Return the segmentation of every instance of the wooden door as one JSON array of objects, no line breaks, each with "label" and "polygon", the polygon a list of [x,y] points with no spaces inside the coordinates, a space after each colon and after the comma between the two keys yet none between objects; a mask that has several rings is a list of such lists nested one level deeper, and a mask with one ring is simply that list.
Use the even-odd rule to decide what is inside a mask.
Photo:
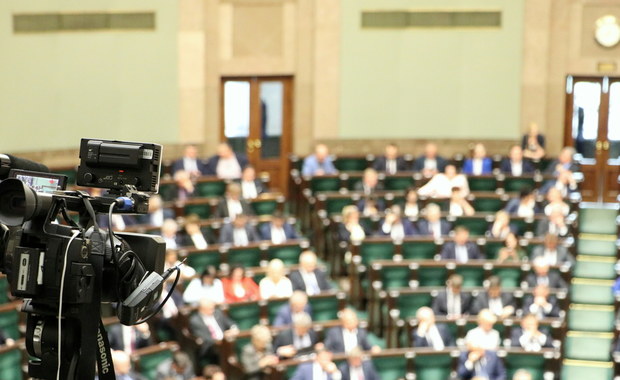
[{"label": "wooden door", "polygon": [[222,79],[222,116],[221,139],[229,142],[236,152],[245,153],[258,173],[268,173],[270,177],[270,187],[274,190],[280,191],[287,194],[289,163],[288,159],[292,145],[292,77],[235,77]]},{"label": "wooden door", "polygon": [[614,201],[618,195],[618,158],[620,150],[620,78],[567,76],[566,112],[564,142],[565,146],[573,146],[582,157],[582,169],[584,176],[584,181],[582,185],[582,196],[585,201]]}]

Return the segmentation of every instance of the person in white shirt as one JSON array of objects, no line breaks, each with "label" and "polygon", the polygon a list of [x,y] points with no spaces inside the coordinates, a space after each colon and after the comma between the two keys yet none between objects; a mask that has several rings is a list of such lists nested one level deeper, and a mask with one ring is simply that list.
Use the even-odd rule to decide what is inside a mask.
[{"label": "person in white shirt", "polygon": [[572,254],[568,252],[566,247],[559,245],[559,239],[557,235],[549,233],[545,235],[544,246],[537,246],[532,251],[532,261],[540,258],[544,259],[549,266],[562,265],[570,266],[574,264],[575,260]]},{"label": "person in white shirt", "polygon": [[434,350],[439,351],[444,350],[446,347],[455,346],[455,341],[448,327],[444,324],[436,324],[433,310],[429,307],[421,307],[416,313],[416,318],[418,322],[418,327],[412,332],[413,344],[414,347],[432,347]]},{"label": "person in white shirt", "polygon": [[214,171],[218,178],[227,179],[237,179],[241,177],[242,169],[247,163],[247,158],[238,156],[227,143],[220,143],[217,148],[217,152],[216,156],[211,157],[207,165],[209,166],[209,170],[215,169]]},{"label": "person in white shirt", "polygon": [[470,216],[475,214],[475,209],[471,206],[462,193],[461,189],[457,187],[453,187],[451,195],[449,209],[449,214],[456,217],[461,216]]},{"label": "person in white shirt", "polygon": [[217,270],[212,265],[204,269],[199,278],[192,279],[186,288],[183,294],[183,300],[188,304],[196,305],[202,298],[212,301],[216,304],[222,304],[224,301],[224,295],[222,283],[217,277]]},{"label": "person in white shirt", "polygon": [[190,175],[190,173],[184,170],[178,170],[174,175],[174,180],[177,187],[177,200],[184,201],[194,196],[195,186],[194,182]]},{"label": "person in white shirt", "polygon": [[554,187],[549,189],[546,196],[547,203],[544,208],[545,215],[550,215],[553,210],[559,210],[563,216],[567,216],[570,212],[570,206],[563,200],[562,193],[559,189]]},{"label": "person in white shirt", "polygon": [[253,166],[248,166],[243,170],[240,182],[242,193],[242,197],[245,199],[255,199],[266,190],[264,186],[261,181],[256,179],[256,172]]},{"label": "person in white shirt", "polygon": [[174,219],[166,219],[162,225],[161,230],[161,236],[164,240],[166,244],[166,249],[176,249],[180,246],[180,242],[177,236],[178,229],[178,225]]},{"label": "person in white shirt", "polygon": [[458,174],[455,165],[447,165],[445,169],[445,173],[438,173],[433,176],[430,181],[423,186],[418,190],[418,194],[422,196],[438,198],[449,198],[452,192],[452,188],[457,187],[461,189],[463,196],[467,196],[469,193],[469,185],[466,176],[462,174]]},{"label": "person in white shirt", "polygon": [[356,312],[352,309],[348,308],[341,311],[339,315],[341,326],[331,328],[326,332],[325,339],[325,347],[331,351],[337,353],[348,353],[353,349],[358,346],[365,350],[369,350],[376,353],[381,351],[380,347],[370,344],[366,330],[360,327],[358,318]]},{"label": "person in white shirt", "polygon": [[292,225],[287,222],[283,214],[277,211],[272,214],[271,222],[262,224],[259,228],[260,236],[262,240],[267,240],[274,244],[283,244],[289,240],[298,239],[297,233]]},{"label": "person in white shirt", "polygon": [[508,235],[514,232],[510,224],[510,214],[504,210],[500,210],[496,212],[495,217],[492,223],[488,232],[489,236],[493,238],[505,239]]},{"label": "person in white shirt", "polygon": [[271,259],[267,268],[266,275],[259,283],[260,297],[265,300],[272,298],[279,298],[290,297],[293,292],[291,281],[285,276],[285,266],[281,259]]},{"label": "person in white shirt", "polygon": [[196,274],[195,269],[190,266],[180,262],[178,259],[178,255],[177,250],[173,249],[167,249],[166,252],[164,270],[167,270],[172,267],[179,266],[180,272],[180,280],[183,281],[192,279]]},{"label": "person in white shirt", "polygon": [[368,168],[364,170],[362,180],[355,184],[354,190],[358,191],[362,191],[365,196],[371,195],[379,190],[383,190],[383,185],[379,182],[378,175],[377,171],[372,168]]},{"label": "person in white shirt", "polygon": [[198,249],[202,250],[207,248],[209,244],[207,240],[201,230],[200,225],[200,220],[197,215],[192,214],[185,218],[184,229],[185,231],[184,246],[192,246]]},{"label": "person in white shirt", "polygon": [[409,218],[416,217],[418,216],[420,212],[418,204],[418,196],[416,188],[409,188],[407,191],[405,196],[404,215]]},{"label": "person in white shirt", "polygon": [[552,347],[552,338],[539,330],[539,323],[535,314],[527,314],[521,319],[521,328],[513,328],[511,335],[511,345],[514,347],[522,347],[525,351],[534,352],[541,351],[542,348],[547,347]]},{"label": "person in white shirt", "polygon": [[230,220],[234,220],[238,215],[243,214],[250,216],[253,215],[253,211],[249,203],[241,197],[241,185],[237,183],[231,183],[227,186],[225,195],[218,204],[216,213],[217,217],[223,218],[227,218]]},{"label": "person in white shirt", "polygon": [[333,361],[333,354],[329,351],[323,348],[321,348],[316,350],[316,355],[314,361],[300,364],[290,380],[343,380],[342,375]]},{"label": "person in white shirt", "polygon": [[358,242],[364,240],[367,234],[365,229],[360,223],[360,213],[356,206],[352,205],[348,205],[343,208],[342,215],[342,222],[339,226],[338,231],[339,240],[345,242]]},{"label": "person in white shirt", "polygon": [[478,326],[467,333],[465,339],[466,347],[477,347],[494,351],[498,349],[500,344],[500,335],[498,331],[492,328],[497,321],[497,317],[488,309],[482,309],[479,313],[477,318]]}]

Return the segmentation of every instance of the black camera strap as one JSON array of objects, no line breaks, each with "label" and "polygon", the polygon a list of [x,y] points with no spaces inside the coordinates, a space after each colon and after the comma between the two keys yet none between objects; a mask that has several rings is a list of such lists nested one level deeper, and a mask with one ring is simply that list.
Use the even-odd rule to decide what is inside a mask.
[{"label": "black camera strap", "polygon": [[108,339],[107,333],[103,325],[103,323],[100,318],[97,336],[97,360],[98,378],[101,380],[115,380],[116,378],[112,360],[111,353],[110,345]]}]

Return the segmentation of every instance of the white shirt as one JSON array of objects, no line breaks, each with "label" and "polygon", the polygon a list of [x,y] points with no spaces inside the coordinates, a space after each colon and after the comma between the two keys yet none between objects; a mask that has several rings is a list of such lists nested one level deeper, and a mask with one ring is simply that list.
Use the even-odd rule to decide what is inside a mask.
[{"label": "white shirt", "polygon": [[532,335],[529,331],[524,331],[519,340],[520,345],[527,351],[540,351],[545,344],[547,340],[547,336],[541,333],[536,337]]},{"label": "white shirt", "polygon": [[242,214],[243,212],[242,205],[241,207],[241,202],[238,200],[231,199],[227,199],[226,203],[230,220],[234,220],[238,214]]},{"label": "white shirt", "polygon": [[453,216],[462,216],[464,213],[464,211],[461,205],[457,203],[451,202],[450,203],[449,210],[449,214]]},{"label": "white shirt", "polygon": [[517,210],[517,216],[527,218],[534,217],[535,215],[534,208],[535,204],[534,200],[528,204],[524,205],[521,202]]},{"label": "white shirt", "polygon": [[225,159],[220,157],[217,165],[216,170],[217,177],[225,179],[236,179],[241,177],[241,168],[238,161],[234,155],[233,157]]},{"label": "white shirt", "polygon": [[281,244],[285,242],[287,240],[284,228],[271,225],[271,240],[273,244]]},{"label": "white shirt", "polygon": [[248,199],[253,199],[257,197],[258,195],[256,185],[253,181],[243,181],[241,182],[242,194],[243,198]]},{"label": "white shirt", "polygon": [[406,204],[404,210],[404,214],[408,217],[413,217],[418,216],[419,212],[419,209],[417,204],[412,205],[410,204]]},{"label": "white shirt", "polygon": [[397,163],[395,159],[387,159],[386,162],[386,172],[390,174],[395,174],[397,171]]},{"label": "white shirt", "polygon": [[347,329],[343,328],[342,330],[345,353],[349,352],[354,348],[358,346],[357,332],[357,328],[351,331]]},{"label": "white shirt", "polygon": [[463,195],[469,194],[469,188],[467,178],[461,174],[456,175],[454,178],[450,179],[443,173],[438,173],[432,177],[432,179],[418,190],[418,194],[424,196],[428,196],[442,198],[446,198],[450,197],[453,187],[457,187],[460,188]]},{"label": "white shirt", "polygon": [[434,350],[440,351],[444,349],[445,345],[436,325],[434,323],[425,333],[425,335],[421,335],[417,333],[418,336],[425,338],[430,347],[433,347]]},{"label": "white shirt", "polygon": [[552,251],[546,248],[545,247],[543,254],[543,256],[547,263],[551,266],[556,265],[558,264],[558,260],[557,249]]},{"label": "white shirt", "polygon": [[466,245],[455,245],[455,260],[460,263],[466,263],[469,259]]},{"label": "white shirt", "polygon": [[[315,361],[313,364],[312,375],[312,380],[326,380],[328,379],[328,375],[322,368],[319,363]],[[342,374],[338,371],[333,372],[331,375],[332,380],[341,380]]]},{"label": "white shirt", "polygon": [[466,344],[470,344],[475,346],[484,348],[485,350],[496,351],[500,344],[500,337],[499,332],[492,328],[489,332],[485,332],[481,327],[477,327],[467,332],[465,339]]},{"label": "white shirt", "polygon": [[212,285],[203,284],[200,278],[194,278],[189,284],[183,294],[183,298],[186,303],[193,304],[198,303],[202,297],[207,298],[216,303],[219,304],[224,302],[224,295],[222,283],[219,279],[215,279]]},{"label": "white shirt", "polygon": [[185,264],[178,260],[174,263],[175,264],[171,266],[166,262],[163,269],[167,270],[172,267],[176,266],[180,266],[179,267],[182,277],[188,278],[193,276],[196,275],[196,270],[190,266]]},{"label": "white shirt", "polygon": [[245,229],[246,228],[234,228],[233,233],[233,245],[238,246],[245,246],[249,245],[249,241],[247,233]]},{"label": "white shirt", "polygon": [[312,295],[319,294],[320,292],[320,288],[314,272],[309,273],[299,268],[299,272],[306,286],[306,294],[311,296]]},{"label": "white shirt", "polygon": [[489,298],[489,309],[494,315],[498,316],[502,315],[503,311],[503,304],[500,296],[496,298]]},{"label": "white shirt", "polygon": [[440,221],[435,221],[437,222],[429,222],[429,228],[432,233],[433,237],[436,239],[440,238],[442,236],[441,225]]},{"label": "white shirt", "polygon": [[474,158],[472,161],[472,174],[475,175],[481,175],[483,171],[483,160],[478,158]]},{"label": "white shirt", "polygon": [[198,172],[198,168],[196,159],[195,159],[184,157],[183,160],[183,166],[184,170],[190,173],[194,172]]},{"label": "white shirt", "polygon": [[136,339],[136,333],[133,326],[128,326],[122,325],[121,327],[124,350],[125,352],[129,353],[129,354],[133,352],[132,341]]},{"label": "white shirt", "polygon": [[560,204],[562,205],[554,204],[549,204],[545,206],[544,211],[545,215],[549,216],[553,210],[560,208],[564,216],[568,215],[570,211],[570,206],[565,203]]},{"label": "white shirt", "polygon": [[164,219],[164,214],[163,209],[159,209],[155,211],[151,213],[150,213],[149,217],[150,225],[160,227],[162,226],[165,218]]},{"label": "white shirt", "polygon": [[358,241],[362,241],[365,237],[365,233],[363,228],[358,224],[354,224],[356,225],[350,225],[346,226],[346,227],[350,234],[350,241],[354,242]]},{"label": "white shirt", "polygon": [[278,283],[274,283],[273,280],[268,277],[264,277],[264,278],[260,280],[259,285],[260,295],[262,299],[267,299],[275,297],[278,298],[290,297],[293,293],[292,284],[288,278],[284,277],[279,280]]},{"label": "white shirt", "polygon": [[455,294],[449,289],[448,288],[446,292],[447,296],[447,315],[450,316],[459,315],[462,313],[461,304],[461,298],[459,293]]},{"label": "white shirt", "polygon": [[424,161],[424,169],[427,170],[437,170],[437,160],[434,158],[426,158]]},{"label": "white shirt", "polygon": [[521,176],[523,173],[523,162],[515,162],[511,161],[511,174],[514,176]]},{"label": "white shirt", "polygon": [[202,233],[198,232],[193,234],[190,237],[196,249],[206,249],[208,246],[208,244]]},{"label": "white shirt", "polygon": [[405,237],[405,233],[403,224],[401,223],[397,223],[390,226],[390,237],[394,240],[401,240]]}]

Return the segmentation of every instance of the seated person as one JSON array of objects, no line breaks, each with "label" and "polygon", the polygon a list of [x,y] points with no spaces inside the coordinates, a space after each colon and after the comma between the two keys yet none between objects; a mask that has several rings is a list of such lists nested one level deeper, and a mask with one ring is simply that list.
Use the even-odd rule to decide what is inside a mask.
[{"label": "seated person", "polygon": [[513,327],[511,334],[511,346],[516,347],[520,347],[527,351],[533,352],[537,352],[546,347],[553,347],[553,342],[551,337],[546,333],[539,330],[539,321],[535,314],[526,314],[521,321],[521,327]]},{"label": "seated person", "polygon": [[220,232],[219,243],[222,244],[229,244],[235,246],[246,246],[252,243],[261,241],[258,234],[246,215],[240,213],[232,223],[225,223],[222,227]]},{"label": "seated person", "polygon": [[192,214],[185,218],[184,227],[185,233],[182,238],[182,247],[193,247],[199,249],[205,249],[209,246],[209,241],[213,242],[211,235],[207,238],[201,229],[200,224],[200,220],[198,216],[194,214]]},{"label": "seated person", "polygon": [[125,352],[131,354],[136,350],[150,346],[154,344],[154,340],[149,327],[148,323],[142,323],[137,325],[129,326],[118,324],[114,324],[106,328],[111,349]]},{"label": "seated person", "polygon": [[534,315],[539,319],[550,318],[557,318],[560,314],[560,309],[558,301],[556,297],[550,294],[548,285],[537,285],[534,289],[532,294],[524,296],[523,305],[523,313],[530,313]]},{"label": "seated person", "polygon": [[464,226],[457,226],[455,229],[454,241],[448,242],[444,244],[440,254],[442,260],[455,260],[460,263],[465,263],[471,260],[476,260],[485,258],[480,251],[477,245],[473,242],[469,241],[470,234],[468,229]]},{"label": "seated person", "polygon": [[196,305],[202,298],[210,300],[216,304],[220,304],[224,302],[224,297],[223,286],[221,280],[217,278],[217,272],[216,268],[212,266],[209,266],[204,269],[199,278],[192,279],[186,288],[183,294],[183,300],[188,304]]},{"label": "seated person", "polygon": [[449,234],[451,230],[451,224],[445,220],[441,219],[441,207],[434,203],[429,203],[426,207],[423,213],[424,217],[417,221],[418,233],[423,236],[431,236],[436,239],[438,239]]},{"label": "seated person", "polygon": [[418,196],[416,188],[411,188],[407,189],[405,197],[405,203],[403,207],[404,211],[403,212],[406,217],[410,218],[418,216],[420,212],[418,202]]},{"label": "seated person", "polygon": [[278,310],[273,322],[273,327],[290,326],[293,322],[294,317],[301,314],[306,314],[310,316],[312,312],[311,307],[308,302],[308,295],[302,291],[296,290],[289,299],[288,303],[281,306]]},{"label": "seated person", "polygon": [[491,351],[497,350],[501,344],[499,332],[493,328],[495,323],[497,322],[497,318],[495,314],[488,309],[483,309],[478,312],[477,320],[478,326],[468,331],[465,337],[465,343],[467,347],[479,347]]},{"label": "seated person", "polygon": [[398,149],[397,144],[391,143],[385,146],[385,152],[384,156],[377,157],[373,164],[373,168],[378,172],[384,172],[389,175],[396,174],[397,172],[401,172],[409,170],[407,163],[404,158],[400,157],[398,154]]},{"label": "seated person", "polygon": [[472,347],[468,347],[468,351],[462,352],[459,359],[457,374],[460,380],[506,380],[506,370],[501,358],[498,357],[496,352],[492,350],[486,350],[481,347]]},{"label": "seated person", "polygon": [[516,234],[517,230],[514,226],[510,224],[510,214],[503,210],[496,211],[495,217],[487,233],[489,237],[502,239],[506,238],[510,234]]},{"label": "seated person", "polygon": [[368,196],[376,192],[384,189],[383,184],[379,182],[378,175],[377,171],[372,168],[368,168],[364,170],[363,175],[361,181],[357,182],[354,186],[354,191],[363,191],[364,195]]},{"label": "seated person", "polygon": [[338,226],[338,239],[342,242],[350,242],[362,241],[366,236],[370,235],[370,231],[360,224],[360,213],[356,206],[348,205],[343,208],[342,215],[342,222]]},{"label": "seated person", "polygon": [[524,157],[530,159],[539,160],[545,156],[545,139],[544,135],[540,134],[538,126],[536,123],[531,123],[526,134],[523,135],[522,139],[521,148],[522,148]]},{"label": "seated person", "polygon": [[173,219],[166,219],[162,225],[160,231],[161,236],[164,240],[166,244],[166,249],[175,249],[179,248],[182,244],[181,236],[177,234],[178,232],[178,226],[177,222]]},{"label": "seated person", "polygon": [[137,221],[139,224],[143,224],[157,227],[161,227],[166,219],[174,219],[175,215],[173,210],[168,208],[163,208],[163,201],[160,195],[156,194],[152,194],[149,200],[148,209],[148,214],[136,215]]},{"label": "seated person", "polygon": [[545,234],[544,246],[536,246],[532,251],[532,260],[539,258],[543,258],[550,266],[559,265],[566,265],[571,266],[575,263],[575,259],[565,246],[559,245],[558,236],[553,234]]},{"label": "seated person", "polygon": [[580,167],[578,163],[574,161],[575,149],[572,147],[567,146],[562,149],[559,154],[557,159],[551,162],[545,172],[554,176],[557,177],[562,173],[567,171],[572,173],[580,171]]},{"label": "seated person", "polygon": [[379,235],[389,236],[394,240],[401,240],[406,237],[416,235],[417,231],[412,223],[407,219],[402,217],[401,209],[399,205],[393,205],[390,209],[386,210],[385,217],[383,221],[380,224]]},{"label": "seated person", "polygon": [[274,244],[282,244],[289,240],[293,240],[299,238],[295,229],[292,225],[286,222],[284,215],[277,211],[272,215],[271,222],[262,224],[259,228],[260,236],[262,240],[267,240]]},{"label": "seated person", "polygon": [[412,333],[413,347],[432,347],[435,351],[440,351],[447,347],[455,346],[456,344],[453,336],[449,328],[444,324],[435,324],[435,315],[432,309],[428,307],[421,307],[416,313],[416,317],[418,324]]},{"label": "seated person", "polygon": [[248,165],[243,169],[240,181],[239,181],[241,189],[241,195],[243,199],[253,199],[257,198],[261,194],[267,192],[267,189],[265,185],[261,180],[256,178],[256,172],[253,166]]},{"label": "seated person", "polygon": [[499,277],[495,276],[490,276],[486,282],[486,291],[480,292],[472,304],[471,311],[472,314],[478,314],[482,309],[487,309],[497,317],[503,319],[511,316],[515,313],[516,303],[514,296],[511,292],[503,292],[501,288],[501,281]]},{"label": "seated person", "polygon": [[347,360],[340,365],[339,369],[342,375],[342,380],[380,380],[381,378],[377,372],[371,360],[365,360],[364,354],[360,348],[358,347],[352,349],[347,356]]},{"label": "seated person", "polygon": [[533,380],[532,375],[528,370],[522,369],[518,369],[514,374],[512,378],[512,380]]},{"label": "seated person", "polygon": [[252,278],[246,275],[245,268],[241,266],[231,266],[229,276],[222,279],[222,286],[223,286],[225,302],[230,303],[249,301],[257,301],[260,297],[259,288]]},{"label": "seated person", "polygon": [[469,185],[466,176],[462,174],[458,174],[455,165],[447,165],[445,169],[445,173],[438,173],[433,176],[429,182],[428,182],[418,190],[418,195],[423,196],[437,198],[449,198],[451,195],[452,188],[457,187],[461,189],[463,196],[467,196],[469,193]]},{"label": "seated person", "polygon": [[180,270],[180,280],[184,281],[192,279],[196,274],[195,269],[188,265],[178,260],[178,254],[177,250],[173,249],[167,249],[166,252],[164,266],[164,270],[167,270],[173,267],[178,266]]},{"label": "seated person", "polygon": [[[227,380],[226,375],[225,375],[220,367],[216,365],[208,365],[203,367],[202,375],[203,375],[204,380]],[[203,378],[198,378],[201,379]]]},{"label": "seated person", "polygon": [[121,380],[146,380],[146,378],[140,374],[134,371],[132,367],[131,359],[130,355],[123,351],[111,350],[111,356],[112,360],[116,379]]},{"label": "seated person", "polygon": [[207,167],[205,163],[198,158],[198,148],[194,145],[187,145],[184,149],[184,153],[183,157],[175,161],[172,165],[172,173],[173,175],[182,170],[186,172],[193,178],[199,177],[207,174]]},{"label": "seated person", "polygon": [[313,361],[309,362],[305,362],[299,365],[290,380],[343,380],[341,374],[333,360],[333,354],[324,348],[319,348],[317,351]]},{"label": "seated person", "polygon": [[500,169],[503,173],[507,175],[516,176],[529,175],[534,173],[535,169],[533,165],[530,162],[523,159],[523,152],[522,148],[518,145],[513,145],[510,150],[508,157],[501,162]]},{"label": "seated person", "polygon": [[188,355],[182,351],[173,352],[172,358],[165,360],[158,365],[156,369],[156,380],[181,379],[186,380],[190,380],[195,377],[194,366]]},{"label": "seated person", "polygon": [[312,328],[312,320],[309,314],[302,312],[292,317],[292,324],[291,328],[285,329],[278,333],[274,340],[274,349],[277,355],[281,358],[292,358],[300,354],[308,354],[318,342],[318,338],[316,333]]},{"label": "seated person", "polygon": [[329,328],[325,335],[325,347],[329,350],[335,353],[348,353],[356,347],[360,347],[365,351],[371,350],[378,353],[381,349],[377,346],[371,346],[365,329],[359,327],[359,321],[357,315],[353,309],[348,308],[341,311],[339,316],[340,326]]},{"label": "seated person", "polygon": [[419,157],[414,161],[413,168],[414,171],[420,172],[426,177],[430,177],[442,172],[446,169],[447,162],[444,158],[438,155],[437,145],[433,143],[426,143],[424,150],[424,154]]},{"label": "seated person", "polygon": [[331,289],[332,287],[328,281],[326,273],[317,267],[317,255],[308,249],[300,254],[299,261],[299,269],[291,272],[289,276],[293,286],[293,290],[299,290],[304,292],[309,295],[315,295]]},{"label": "seated person", "polygon": [[461,189],[457,187],[453,187],[450,199],[449,210],[449,214],[456,217],[461,216],[470,216],[475,214],[475,210],[469,203],[463,195]]},{"label": "seated person", "polygon": [[472,157],[465,160],[462,170],[464,174],[469,175],[473,175],[477,176],[482,175],[487,175],[492,173],[492,162],[491,158],[487,157],[486,147],[481,143],[474,144],[474,147],[472,153]]},{"label": "seated person", "polygon": [[544,285],[554,289],[567,288],[567,284],[565,282],[557,271],[550,271],[548,260],[540,256],[532,259],[532,272],[526,276],[526,282],[529,288],[533,288],[539,285]]},{"label": "seated person", "polygon": [[175,173],[173,178],[177,187],[177,200],[184,201],[194,196],[195,189],[195,185],[189,173],[183,170],[180,170]]},{"label": "seated person", "polygon": [[462,287],[463,279],[461,275],[452,273],[446,282],[446,289],[440,291],[433,301],[432,308],[436,315],[444,315],[451,319],[458,319],[465,315],[469,314],[470,307],[472,298],[470,294],[462,292]]},{"label": "seated person", "polygon": [[504,209],[504,210],[510,214],[518,217],[529,218],[533,218],[537,214],[541,212],[536,204],[536,197],[534,191],[527,187],[523,187],[520,192],[519,198],[514,198],[509,200]]},{"label": "seated person", "polygon": [[506,262],[518,262],[522,261],[528,257],[525,251],[519,244],[517,237],[511,232],[506,238],[504,242],[504,246],[499,250],[497,257],[497,262],[501,263]]},{"label": "seated person", "polygon": [[261,380],[269,373],[268,368],[277,365],[279,360],[273,349],[271,332],[268,327],[261,325],[255,325],[251,330],[251,338],[250,343],[245,345],[242,349],[240,356],[240,361],[245,373],[245,379],[250,380]]},{"label": "seated person", "polygon": [[275,258],[270,261],[264,278],[260,280],[259,287],[261,299],[265,299],[290,297],[293,293],[292,285],[289,279],[285,275],[285,266],[282,260]]},{"label": "seated person", "polygon": [[357,207],[364,216],[369,217],[377,216],[381,212],[385,211],[385,201],[381,198],[377,198],[371,195],[363,198],[358,201]]},{"label": "seated person", "polygon": [[192,336],[199,339],[200,345],[198,352],[198,357],[210,364],[215,364],[219,363],[219,349],[216,345],[223,340],[225,336],[233,336],[238,333],[238,329],[234,323],[227,315],[217,308],[215,302],[207,298],[200,298],[197,311],[189,317],[189,326]]},{"label": "seated person", "polygon": [[224,142],[218,145],[216,155],[212,156],[207,162],[207,174],[216,176],[223,179],[238,179],[241,177],[242,171],[249,163],[247,157],[243,154],[234,152],[229,144]]},{"label": "seated person", "polygon": [[302,167],[302,176],[311,176],[332,175],[338,173],[329,154],[328,147],[324,144],[317,144],[315,148],[315,153],[305,158]]},{"label": "seated person", "polygon": [[546,204],[543,211],[546,216],[551,214],[552,210],[556,209],[560,211],[563,216],[567,216],[570,212],[570,206],[565,202],[564,202],[562,194],[560,190],[554,187],[547,192],[546,197]]},{"label": "seated person", "polygon": [[543,236],[549,234],[565,237],[569,235],[570,231],[565,221],[565,218],[562,211],[558,209],[553,209],[548,217],[544,219],[538,221],[536,232],[536,236]]},{"label": "seated person", "polygon": [[252,207],[245,199],[241,198],[241,186],[237,183],[231,183],[227,185],[226,193],[217,206],[216,217],[221,218],[228,218],[233,221],[237,215],[242,214],[250,216],[254,214]]},{"label": "seated person", "polygon": [[540,190],[540,194],[545,194],[554,188],[558,190],[563,198],[569,196],[574,193],[578,193],[579,189],[573,172],[565,170],[560,172],[556,178],[551,180],[546,181],[542,186]]}]

